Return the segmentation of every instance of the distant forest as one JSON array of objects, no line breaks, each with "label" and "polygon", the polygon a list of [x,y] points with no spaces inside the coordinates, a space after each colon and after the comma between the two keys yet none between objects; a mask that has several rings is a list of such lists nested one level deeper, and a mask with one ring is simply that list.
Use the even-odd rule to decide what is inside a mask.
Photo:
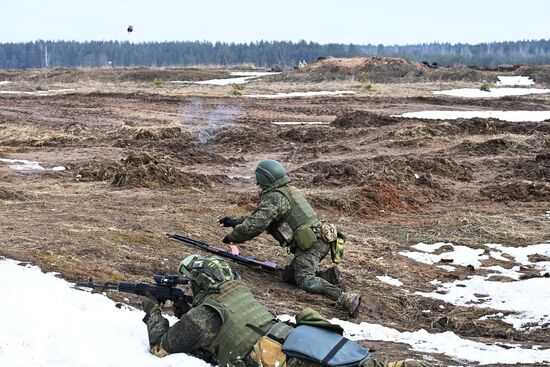
[{"label": "distant forest", "polygon": [[296,66],[301,61],[311,62],[322,56],[346,57],[357,56],[384,56],[401,57],[411,60],[434,62],[445,65],[475,65],[492,67],[504,64],[550,64],[550,40],[533,40],[528,41],[483,43],[474,45],[464,44],[435,43],[398,46],[339,44],[321,44],[312,42],[264,41],[240,44],[216,42],[160,42],[136,43],[112,41],[93,41],[87,42],[65,41],[40,41],[24,43],[0,43],[0,69],[15,69],[45,67],[61,67],[150,66],[154,67],[173,66],[184,66],[206,64],[228,65],[239,64],[253,64],[257,66],[286,68]]}]

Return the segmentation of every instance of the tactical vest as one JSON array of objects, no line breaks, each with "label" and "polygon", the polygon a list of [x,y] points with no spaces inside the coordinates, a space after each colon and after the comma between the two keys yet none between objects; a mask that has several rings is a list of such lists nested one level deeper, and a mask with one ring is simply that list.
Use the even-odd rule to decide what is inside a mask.
[{"label": "tactical vest", "polygon": [[215,356],[220,366],[239,366],[244,364],[240,362],[251,350],[261,336],[254,328],[262,330],[266,332],[276,323],[275,316],[256,300],[246,286],[240,281],[228,281],[220,284],[220,293],[209,294],[201,304],[209,306],[216,310],[221,316],[223,323],[217,336],[208,349]]},{"label": "tactical vest", "polygon": [[283,245],[286,246],[290,245],[289,240],[291,241],[288,235],[284,233],[282,228],[286,222],[294,234],[301,227],[305,225],[313,227],[319,224],[318,218],[314,210],[308,202],[302,192],[301,192],[295,187],[290,185],[286,185],[273,190],[282,194],[288,199],[291,209],[288,215],[280,221],[272,225],[269,232]]}]

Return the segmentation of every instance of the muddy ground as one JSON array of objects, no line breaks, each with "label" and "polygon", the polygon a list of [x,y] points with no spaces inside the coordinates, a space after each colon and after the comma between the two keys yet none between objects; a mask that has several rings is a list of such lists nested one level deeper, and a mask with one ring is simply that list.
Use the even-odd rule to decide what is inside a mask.
[{"label": "muddy ground", "polygon": [[[448,331],[479,341],[503,343],[517,341],[527,348],[535,344],[550,349],[549,327],[521,332],[498,320],[477,320],[492,310],[457,306],[415,295],[415,291],[434,291],[431,280],[453,281],[477,273],[467,267],[452,273],[413,261],[397,253],[417,243],[450,242],[476,247],[487,242],[518,246],[550,241],[550,221],[543,214],[550,209],[550,122],[513,123],[489,119],[430,120],[390,117],[405,112],[434,109],[550,110],[550,98],[544,95],[482,100],[473,100],[429,95],[429,84],[414,87],[388,74],[386,84],[374,84],[375,91],[350,96],[261,100],[232,96],[230,87],[155,85],[130,77],[122,70],[117,87],[96,76],[87,78],[82,70],[48,71],[57,78],[41,77],[40,86],[49,89],[68,83],[77,91],[59,96],[0,95],[0,158],[39,160],[47,170],[38,172],[17,172],[0,162],[0,255],[29,262],[71,281],[93,278],[97,281],[146,280],[153,274],[174,272],[181,258],[198,251],[165,238],[167,232],[178,232],[219,245],[226,230],[216,226],[219,215],[246,215],[258,201],[252,170],[260,159],[272,158],[280,160],[323,218],[337,224],[348,237],[346,257],[340,267],[347,287],[364,293],[363,305],[356,322],[364,321],[410,331],[423,328],[432,333]],[[347,318],[327,300],[279,282],[278,276],[235,265],[256,296],[278,313],[293,314],[312,304],[328,317]],[[241,253],[286,264],[292,257],[265,235],[241,246]],[[400,357],[415,355],[443,364],[458,364],[443,356],[410,352],[406,346],[389,343],[368,343],[382,354]],[[37,72],[0,74],[14,82],[8,88],[26,90],[35,85]],[[248,91],[285,90],[284,77],[261,82],[246,87]],[[273,121],[325,121],[330,125],[276,126]],[[405,283],[401,288],[378,281],[378,275],[388,275]],[[324,85],[312,79],[300,89],[320,90]],[[438,80],[441,89],[452,87],[457,80]],[[222,73],[200,71],[199,79]],[[48,170],[56,166],[68,167],[65,171]],[[341,83],[351,83],[346,73]],[[332,265],[325,259],[323,267]]]}]

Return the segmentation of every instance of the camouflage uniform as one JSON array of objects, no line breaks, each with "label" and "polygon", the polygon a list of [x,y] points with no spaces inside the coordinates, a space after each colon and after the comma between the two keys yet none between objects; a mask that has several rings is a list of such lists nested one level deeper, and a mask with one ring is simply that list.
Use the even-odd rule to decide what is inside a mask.
[{"label": "camouflage uniform", "polygon": [[341,288],[316,275],[316,271],[320,262],[329,252],[331,246],[322,239],[317,229],[317,240],[311,248],[303,250],[294,243],[286,244],[277,232],[276,225],[285,219],[291,211],[291,205],[288,198],[276,189],[288,187],[291,181],[286,175],[269,186],[264,188],[260,194],[260,202],[258,206],[250,216],[239,218],[241,223],[235,226],[232,232],[226,236],[232,243],[242,243],[259,235],[266,230],[283,246],[289,246],[291,251],[296,255],[285,271],[283,280],[296,285],[310,293],[321,294],[333,300],[337,300],[342,292]]},{"label": "camouflage uniform", "polygon": [[[200,304],[193,308],[171,327],[166,319],[162,315],[159,307],[155,303],[144,320],[147,325],[151,352],[160,357],[175,353],[188,353],[215,365],[220,363],[221,356],[216,355],[216,349],[211,348],[216,342],[218,335],[224,326],[224,321],[220,313],[210,306],[204,305],[209,302],[210,295],[201,298]],[[370,357],[363,363],[363,367],[429,367],[428,364],[411,360],[405,361],[388,362]],[[247,354],[242,359],[224,364],[231,367],[258,367],[258,363]],[[319,367],[320,365],[310,361],[294,358],[288,358],[285,364],[289,367]],[[269,328],[277,322],[273,319],[263,328]],[[246,329],[246,325],[239,325],[241,330]],[[231,323],[233,321],[226,318],[225,322]],[[233,317],[233,313],[229,313],[229,318]],[[247,313],[247,309],[241,312]]]}]

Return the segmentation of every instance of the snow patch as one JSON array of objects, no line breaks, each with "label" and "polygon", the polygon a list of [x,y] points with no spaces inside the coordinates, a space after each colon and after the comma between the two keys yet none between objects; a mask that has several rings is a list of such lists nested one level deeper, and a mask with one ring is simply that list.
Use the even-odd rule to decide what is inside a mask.
[{"label": "snow patch", "polygon": [[280,98],[306,97],[315,96],[333,96],[352,95],[356,93],[353,91],[347,91],[322,91],[300,92],[279,93],[273,94],[262,94],[244,95],[244,97],[253,98],[275,99]]},{"label": "snow patch", "polygon": [[62,171],[66,170],[66,167],[62,166],[56,166],[50,169],[53,171]]},{"label": "snow patch", "polygon": [[0,158],[0,162],[2,162],[10,164],[9,168],[19,171],[42,171],[46,169],[40,165],[40,162],[34,161],[24,160],[10,159]]},{"label": "snow patch", "polygon": [[499,86],[529,86],[534,84],[535,83],[530,77],[526,76],[498,76],[497,79],[498,79],[496,85]]},{"label": "snow patch", "polygon": [[280,72],[232,72],[229,74],[236,77],[230,78],[216,79],[200,81],[168,81],[168,83],[175,84],[187,84],[210,85],[215,85],[219,86],[224,85],[239,84],[243,84],[247,83],[252,80],[259,78],[263,76],[280,74]]},{"label": "snow patch", "polygon": [[541,363],[550,361],[550,349],[527,349],[518,344],[507,344],[503,347],[495,344],[486,344],[461,338],[452,332],[448,332],[432,334],[423,329],[413,332],[401,332],[395,329],[364,322],[357,324],[332,318],[331,322],[338,324],[344,328],[344,335],[353,340],[376,340],[409,344],[413,350],[430,353],[442,353],[452,358],[478,363],[482,365],[489,364]]},{"label": "snow patch", "polygon": [[449,120],[462,118],[466,119],[475,118],[493,118],[505,121],[516,122],[541,122],[550,119],[550,111],[452,111],[430,110],[429,111],[411,112],[400,115],[395,115],[395,117],[413,118],[428,119]]},{"label": "snow patch", "polygon": [[[10,260],[0,260],[0,324],[2,328],[0,334],[0,366],[19,367],[35,366],[48,367],[117,367],[122,366],[145,367],[166,367],[173,366],[202,367],[209,366],[205,362],[182,353],[175,354],[160,358],[150,355],[146,327],[141,320],[144,313],[130,307],[116,308],[114,302],[102,295],[72,289],[71,284],[51,274],[43,274],[37,266],[20,266],[17,262]],[[33,302],[27,298],[32,293]],[[40,312],[35,308],[40,303]]]},{"label": "snow patch", "polygon": [[461,89],[447,90],[438,91],[434,91],[431,93],[438,95],[444,95],[460,97],[473,98],[497,98],[507,96],[517,96],[533,94],[541,94],[550,93],[550,89],[528,88],[492,88],[489,92],[474,88],[465,88]]},{"label": "snow patch", "polygon": [[382,282],[399,287],[400,286],[404,284],[400,281],[401,280],[395,279],[387,275],[383,275],[385,276],[377,276],[376,278]]},{"label": "snow patch", "polygon": [[443,261],[444,262],[450,262],[454,265],[459,265],[466,266],[470,265],[478,269],[481,265],[480,260],[485,260],[489,258],[487,255],[483,255],[485,249],[473,249],[466,246],[441,243],[434,244],[435,248],[431,248],[430,245],[422,244],[415,245],[411,247],[419,246],[419,248],[425,248],[430,252],[432,252],[444,245],[449,245],[453,247],[453,251],[439,254],[434,254],[421,252],[401,251],[399,254],[429,265]]},{"label": "snow patch", "polygon": [[545,211],[547,212],[543,215],[546,219],[550,219],[550,211]]},{"label": "snow patch", "polygon": [[11,83],[11,81],[0,81],[0,85],[6,85]]},{"label": "snow patch", "polygon": [[[508,282],[500,282],[490,281],[481,276],[473,276],[468,279],[443,284],[434,292],[415,292],[415,294],[444,301],[455,305],[473,307],[488,307],[500,310],[520,312],[520,315],[508,315],[503,321],[512,324],[514,328],[519,330],[536,325],[542,325],[550,323],[550,316],[547,305],[550,298],[550,278],[537,278]],[[529,298],[529,302],[524,301]]]}]

